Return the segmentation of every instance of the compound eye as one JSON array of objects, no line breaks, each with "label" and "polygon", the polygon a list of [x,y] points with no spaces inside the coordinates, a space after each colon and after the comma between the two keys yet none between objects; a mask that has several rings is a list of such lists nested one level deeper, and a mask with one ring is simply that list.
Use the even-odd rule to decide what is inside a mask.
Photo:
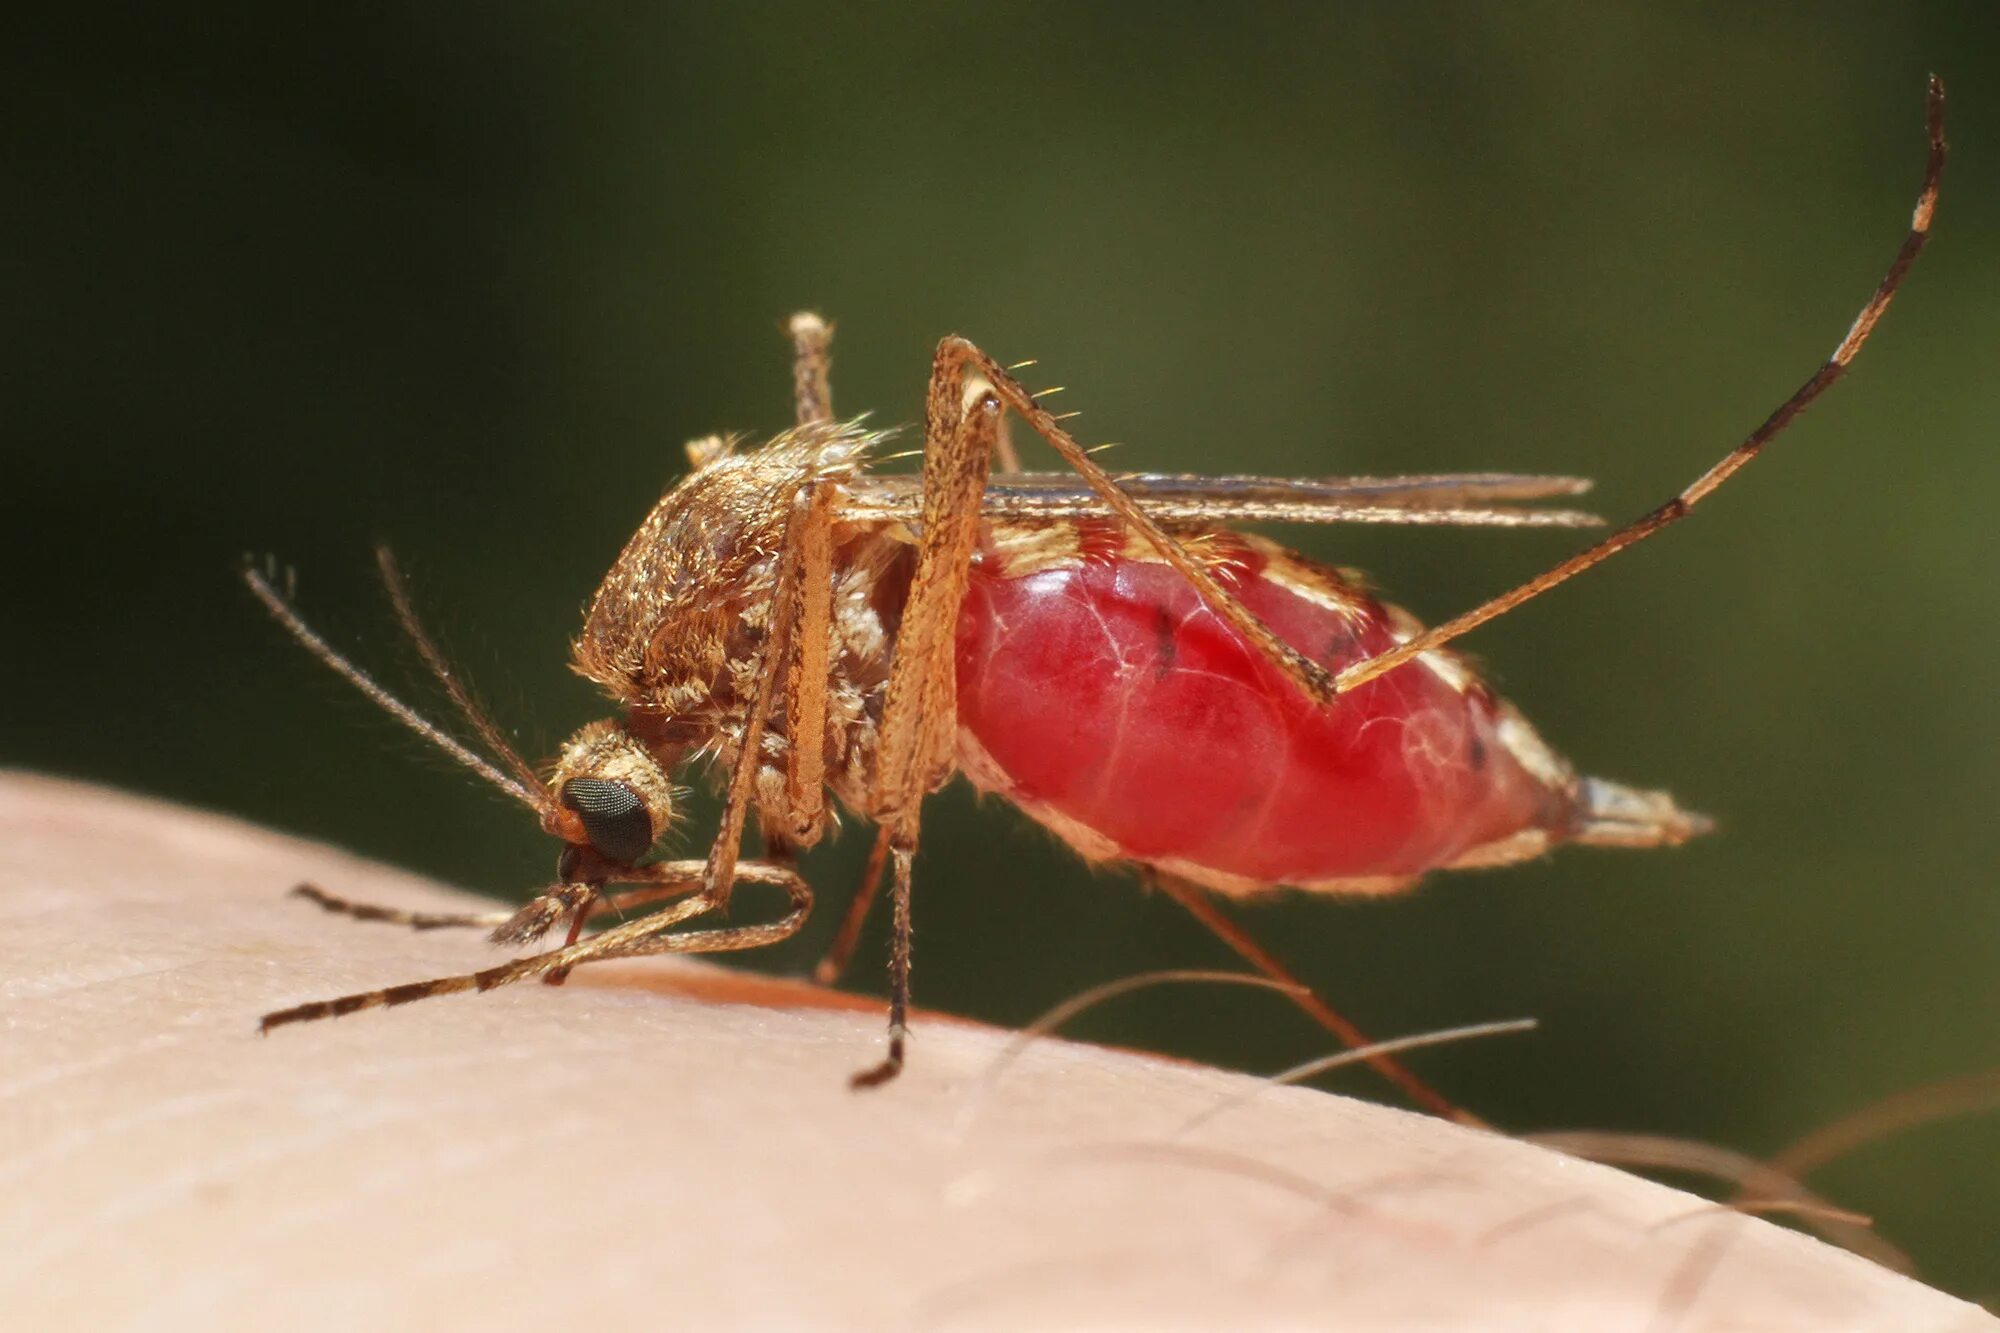
[{"label": "compound eye", "polygon": [[652,819],[642,800],[634,790],[623,783],[598,778],[574,778],[564,784],[560,798],[562,805],[578,814],[594,848],[606,858],[615,862],[630,864],[646,853],[653,841]]}]

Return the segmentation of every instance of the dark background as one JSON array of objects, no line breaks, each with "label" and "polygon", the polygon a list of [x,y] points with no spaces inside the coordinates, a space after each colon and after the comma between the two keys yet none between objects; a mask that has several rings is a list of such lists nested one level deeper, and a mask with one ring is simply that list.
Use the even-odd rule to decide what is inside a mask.
[{"label": "dark background", "polygon": [[[583,599],[699,433],[778,428],[789,416],[782,316],[807,305],[839,318],[837,403],[912,422],[933,340],[955,329],[1065,385],[1085,440],[1121,440],[1120,466],[1286,474],[1496,468],[1594,474],[1613,517],[1650,508],[1740,437],[1829,351],[1899,242],[1919,179],[1923,75],[1950,80],[1954,148],[1935,244],[1853,377],[1691,524],[1476,636],[1494,678],[1583,769],[1674,792],[1723,821],[1719,835],[1674,853],[1575,852],[1365,905],[1287,898],[1248,913],[1252,924],[1344,1009],[1378,1033],[1532,1013],[1541,1034],[1420,1057],[1444,1088],[1505,1124],[1670,1131],[1760,1152],[1885,1092],[1998,1064],[1995,598],[2000,63],[1991,6],[1455,5],[1188,8],[1003,4],[934,8],[510,6],[349,6],[317,19],[292,6],[129,7],[11,38],[5,47],[4,380],[0,761],[144,789],[353,847],[500,896],[540,885],[553,849],[519,812],[433,758],[280,636],[232,579],[238,553],[272,551],[296,566],[315,623],[396,680],[411,668],[369,578],[368,544],[393,539],[454,651],[537,755],[600,708],[564,663]],[[1149,968],[1226,961],[1172,906],[1080,864],[1009,809],[953,788],[933,801],[919,881],[917,991],[924,1004],[1015,1024],[1087,984]],[[1871,1150],[1821,1179],[1961,1292],[2000,1290],[2000,1125],[1993,1116],[1938,1126]],[[1559,535],[1325,529],[1285,534],[1310,553],[1363,567],[1426,618],[1457,612],[1570,549]],[[1269,995],[1153,991],[1079,1024],[1082,1033],[1262,1070],[1320,1051],[1328,1041]],[[745,964],[796,971],[824,944],[866,839],[852,834],[815,859],[824,906],[806,940]],[[855,975],[879,987],[879,929]]]}]

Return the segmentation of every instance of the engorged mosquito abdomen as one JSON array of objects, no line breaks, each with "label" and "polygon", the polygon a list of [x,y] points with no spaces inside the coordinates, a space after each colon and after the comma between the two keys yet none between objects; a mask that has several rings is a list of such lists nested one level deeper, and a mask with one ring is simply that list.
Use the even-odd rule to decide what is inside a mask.
[{"label": "engorged mosquito abdomen", "polygon": [[[957,672],[962,765],[976,783],[1004,794],[1091,856],[1145,861],[1234,892],[1275,884],[1370,890],[1519,841],[1527,855],[1560,836],[1573,817],[1577,786],[1565,765],[1457,659],[1435,653],[1318,707],[1208,610],[1181,575],[1116,534],[1087,527],[998,530],[980,555],[958,625]],[[1298,649],[1333,670],[1395,644],[1397,614],[1336,574],[1265,543],[1224,535],[1205,539],[1201,548],[1252,610]]]}]

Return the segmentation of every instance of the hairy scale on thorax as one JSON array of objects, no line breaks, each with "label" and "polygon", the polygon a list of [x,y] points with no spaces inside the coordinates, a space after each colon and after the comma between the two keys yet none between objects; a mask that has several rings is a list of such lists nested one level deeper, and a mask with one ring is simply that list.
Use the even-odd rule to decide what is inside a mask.
[{"label": "hairy scale on thorax", "polygon": [[[884,438],[852,422],[800,426],[751,451],[713,442],[691,451],[696,468],[662,497],[626,545],[596,592],[573,650],[572,667],[627,708],[626,727],[668,767],[685,754],[711,751],[725,765],[733,761],[759,678],[791,498],[809,481],[855,482],[871,448]],[[860,806],[870,776],[893,643],[915,549],[911,534],[900,525],[868,521],[836,525],[834,609],[827,684],[827,757],[829,785],[850,808]],[[780,770],[789,737],[781,696],[769,718],[762,748],[771,774]]]}]

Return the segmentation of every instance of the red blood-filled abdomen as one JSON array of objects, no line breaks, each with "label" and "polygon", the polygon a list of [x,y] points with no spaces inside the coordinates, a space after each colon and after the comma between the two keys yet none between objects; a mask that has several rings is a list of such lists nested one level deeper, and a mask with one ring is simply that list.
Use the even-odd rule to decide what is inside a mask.
[{"label": "red blood-filled abdomen", "polygon": [[[1566,772],[1529,772],[1490,692],[1456,663],[1412,663],[1319,707],[1235,635],[1170,567],[1119,548],[1065,561],[1012,559],[988,546],[976,565],[956,635],[960,733],[985,754],[967,770],[1076,842],[1082,829],[1103,840],[1096,850],[1262,884],[1300,884],[1421,873],[1523,830],[1561,826],[1572,802]],[[1334,670],[1394,644],[1387,610],[1325,568],[1224,537],[1231,585],[1254,612],[1297,649]]]}]

